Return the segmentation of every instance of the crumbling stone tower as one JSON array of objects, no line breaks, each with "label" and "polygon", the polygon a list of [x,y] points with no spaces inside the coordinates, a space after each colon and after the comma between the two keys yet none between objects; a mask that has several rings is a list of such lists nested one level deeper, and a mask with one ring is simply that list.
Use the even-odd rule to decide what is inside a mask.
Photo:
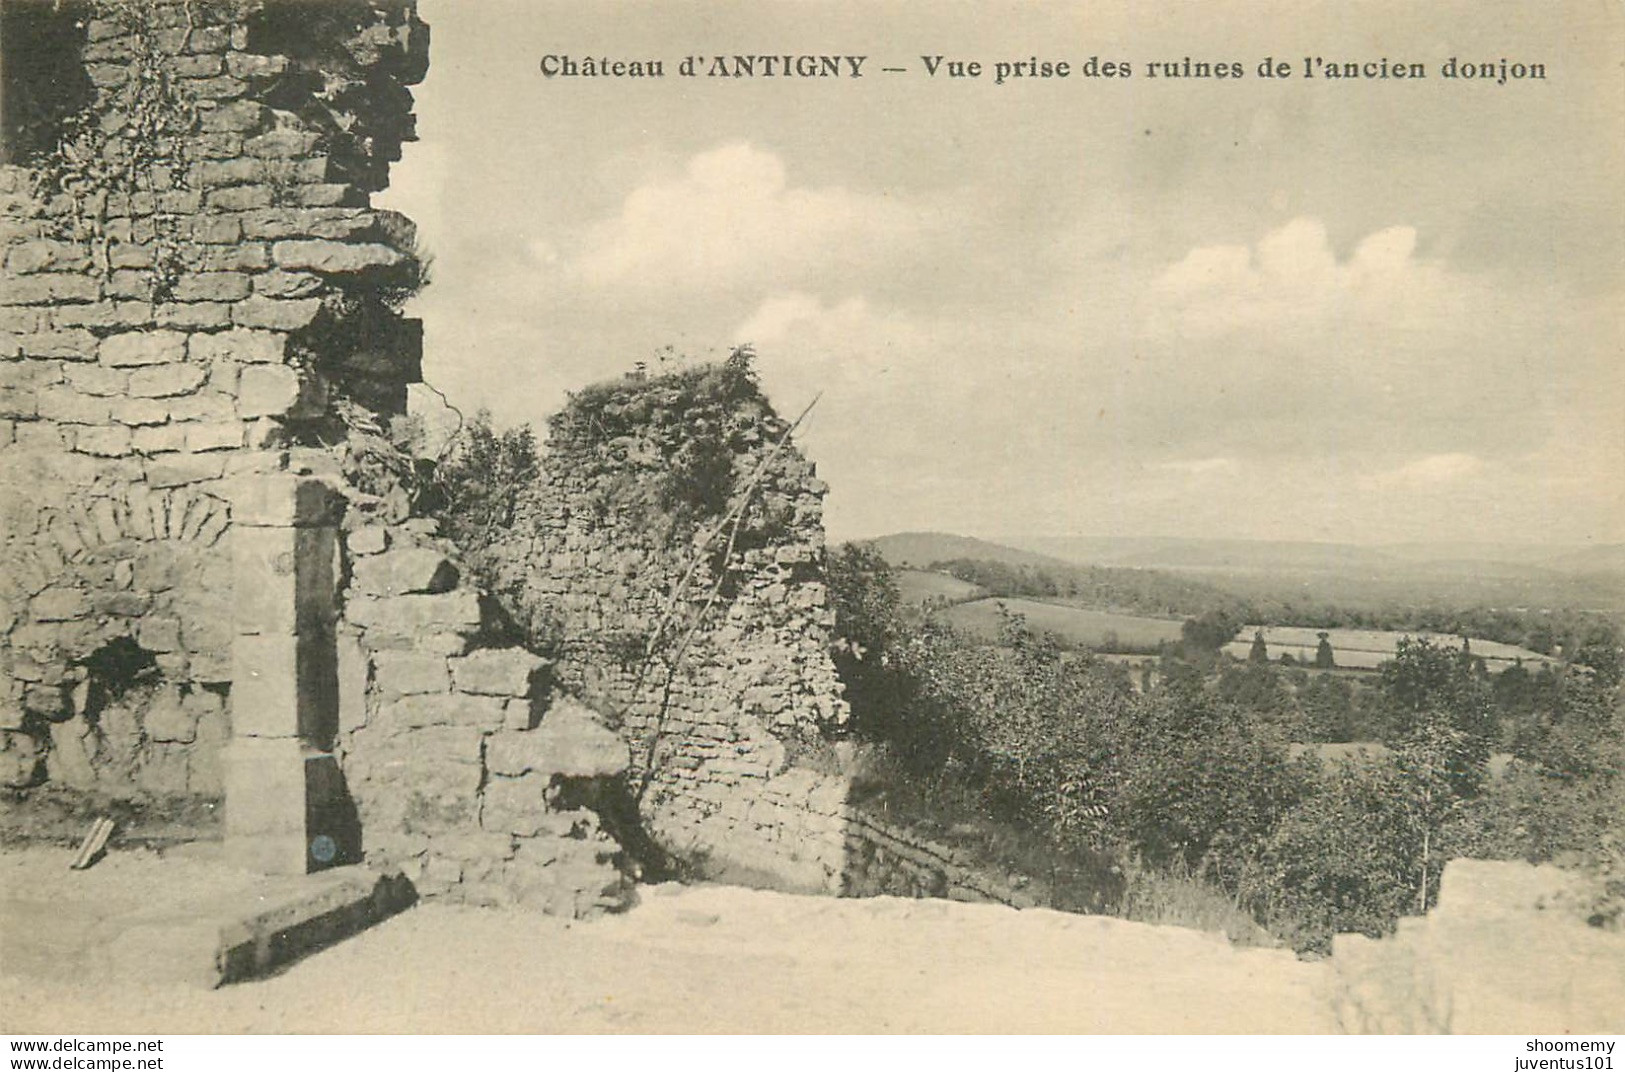
[{"label": "crumbling stone tower", "polygon": [[354,826],[329,805],[338,797],[335,629],[341,499],[327,445],[342,437],[344,407],[399,412],[419,366],[418,325],[396,311],[419,278],[410,222],[368,205],[412,131],[408,86],[426,70],[427,31],[408,2],[294,4],[102,0],[86,4],[4,4],[4,159],[0,195],[0,712],[7,784],[50,781],[113,793],[186,794],[213,799],[236,789],[267,804],[230,809],[228,823],[247,859],[285,870],[356,854]]}]

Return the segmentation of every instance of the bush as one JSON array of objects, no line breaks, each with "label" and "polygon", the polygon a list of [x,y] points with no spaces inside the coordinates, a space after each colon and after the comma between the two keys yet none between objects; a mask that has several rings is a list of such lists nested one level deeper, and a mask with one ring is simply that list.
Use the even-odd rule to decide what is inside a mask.
[{"label": "bush", "polygon": [[440,521],[442,531],[467,553],[478,553],[513,526],[523,490],[541,474],[534,434],[528,424],[500,431],[494,428],[489,410],[482,410],[459,433],[445,459],[438,465],[422,495],[422,510]]},{"label": "bush", "polygon": [[1391,931],[1395,921],[1414,900],[1420,869],[1413,827],[1403,803],[1405,791],[1396,768],[1388,763],[1357,764],[1346,761],[1327,775],[1317,788],[1283,816],[1262,847],[1256,870],[1247,877],[1245,894],[1262,919],[1291,918],[1299,930],[1299,947],[1325,952],[1335,932],[1354,931],[1375,937]]}]

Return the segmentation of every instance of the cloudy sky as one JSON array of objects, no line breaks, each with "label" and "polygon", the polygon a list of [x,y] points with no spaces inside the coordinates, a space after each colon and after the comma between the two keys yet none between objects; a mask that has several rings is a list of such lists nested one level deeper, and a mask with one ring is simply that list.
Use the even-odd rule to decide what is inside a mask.
[{"label": "cloudy sky", "polygon": [[[543,422],[571,389],[624,372],[666,346],[700,357],[750,342],[777,408],[792,415],[823,392],[800,441],[832,486],[826,518],[835,539],[927,528],[971,534],[1199,535],[1373,542],[1400,540],[1625,541],[1625,9],[1612,0],[1566,3],[970,3],[557,4],[535,0],[420,0],[434,33],[429,76],[416,91],[421,141],[408,147],[384,202],[414,215],[435,258],[433,284],[412,310],[427,323],[426,375],[462,408],[490,407],[499,423]],[[739,53],[867,54],[861,80],[680,79],[671,70],[682,56]],[[971,59],[1130,60],[1133,78],[1006,82],[926,76],[921,55]],[[1426,62],[1426,81],[1331,82],[1256,78],[1266,55],[1301,65],[1303,57]],[[666,60],[665,80],[542,78],[545,54]],[[1544,62],[1546,81],[1501,85],[1439,78],[1441,61]],[[1242,80],[1148,80],[1144,65],[1185,59],[1242,62]]]}]

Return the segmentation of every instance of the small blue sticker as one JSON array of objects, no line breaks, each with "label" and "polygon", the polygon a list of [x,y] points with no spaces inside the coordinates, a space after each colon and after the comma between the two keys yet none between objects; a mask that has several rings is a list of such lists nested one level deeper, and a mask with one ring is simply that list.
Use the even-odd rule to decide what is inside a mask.
[{"label": "small blue sticker", "polygon": [[310,849],[312,857],[319,863],[330,863],[337,855],[337,845],[333,838],[328,835],[322,834],[315,837],[311,842]]}]

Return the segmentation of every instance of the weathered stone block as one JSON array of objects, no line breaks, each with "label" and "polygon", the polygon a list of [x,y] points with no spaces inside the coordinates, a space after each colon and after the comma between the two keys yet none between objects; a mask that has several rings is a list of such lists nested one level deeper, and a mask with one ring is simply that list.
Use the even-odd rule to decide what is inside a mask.
[{"label": "weathered stone block", "polygon": [[[282,158],[302,156],[311,153],[321,141],[320,135],[313,131],[289,129],[279,129],[245,140],[243,148],[251,156],[267,158]],[[273,57],[237,55],[232,56],[233,60],[271,61]]]},{"label": "weathered stone block", "polygon": [[482,792],[480,826],[488,832],[515,834],[524,837],[532,837],[544,831],[549,818],[546,794],[551,781],[546,775],[534,773],[516,777],[493,776],[488,780]]},{"label": "weathered stone block", "polygon": [[307,527],[335,525],[343,506],[343,497],[331,485],[321,479],[288,473],[253,473],[234,478],[229,489],[234,521],[239,526]]},{"label": "weathered stone block", "polygon": [[[196,739],[197,721],[197,712],[184,704],[178,688],[174,686],[166,686],[155,695],[145,711],[142,721],[142,732],[150,741],[190,743]],[[178,791],[185,792],[184,783]]]},{"label": "weathered stone block", "polygon": [[[174,300],[185,302],[229,302],[246,298],[250,292],[249,279],[240,273],[193,273],[182,276],[173,289]],[[240,234],[240,227],[232,220],[234,233],[224,241],[236,241]]]},{"label": "weathered stone block", "polygon": [[293,189],[291,199],[294,204],[307,207],[322,208],[341,206],[356,206],[365,202],[366,198],[364,193],[346,183],[304,183]]},{"label": "weathered stone block", "polygon": [[185,303],[164,303],[154,307],[154,322],[161,327],[194,330],[210,330],[224,328],[231,324],[231,313],[229,304],[218,302],[189,302]]},{"label": "weathered stone block", "polygon": [[236,637],[232,643],[232,667],[234,732],[241,737],[298,737],[324,748],[330,743],[338,729],[339,684],[335,637],[325,632],[308,632],[293,636],[268,635]]},{"label": "weathered stone block", "polygon": [[321,755],[295,739],[245,738],[239,736],[225,746],[222,755],[226,786],[225,833],[228,842],[238,837],[254,837],[279,834],[305,835],[306,764],[317,760]]},{"label": "weathered stone block", "polygon": [[322,302],[317,298],[297,299],[276,299],[257,295],[235,304],[232,308],[233,321],[240,327],[292,331],[307,327],[321,314]]},{"label": "weathered stone block", "polygon": [[96,301],[100,296],[100,287],[94,279],[78,275],[51,273],[53,274],[28,275],[7,280],[5,288],[0,288],[0,305],[38,305],[60,303],[86,303]]},{"label": "weathered stone block", "polygon": [[294,739],[237,738],[222,750],[225,786],[225,847],[227,860],[275,873],[305,873],[359,858],[359,826],[342,775],[332,755],[310,749]]},{"label": "weathered stone block", "polygon": [[132,434],[132,449],[142,454],[157,454],[167,452],[177,452],[185,449],[185,424],[176,425],[142,426],[134,428]]},{"label": "weathered stone block", "polygon": [[246,101],[236,101],[208,110],[202,110],[200,118],[200,129],[210,132],[247,132],[259,129],[268,122],[271,114],[267,107],[256,102]]},{"label": "weathered stone block", "polygon": [[326,527],[276,528],[238,525],[233,528],[232,543],[235,626],[240,634],[289,634],[327,631],[334,621],[337,566],[336,530]]},{"label": "weathered stone block", "polygon": [[50,723],[51,748],[47,757],[47,774],[51,783],[77,789],[90,789],[96,785],[96,774],[85,742],[90,729],[82,719]]},{"label": "weathered stone block", "polygon": [[538,701],[531,698],[510,698],[505,701],[505,718],[503,728],[510,730],[530,730],[538,724],[540,713],[537,709]]},{"label": "weathered stone block", "polygon": [[87,249],[83,244],[36,238],[10,247],[6,253],[5,266],[8,271],[15,274],[27,274],[53,268],[71,272],[86,270],[90,265]]},{"label": "weathered stone block", "polygon": [[191,395],[176,396],[166,400],[171,420],[187,421],[226,420],[237,416],[231,397],[218,392],[202,391]]},{"label": "weathered stone block", "polygon": [[492,735],[488,743],[486,761],[488,769],[495,774],[518,776],[531,771],[568,777],[612,777],[625,772],[631,764],[630,748],[619,735],[603,726],[595,713],[577,701],[565,699],[554,704],[536,729],[522,732],[506,731]]},{"label": "weathered stone block", "polygon": [[253,279],[254,292],[268,297],[289,298],[305,298],[321,294],[328,284],[319,276],[310,273],[275,270],[257,275]]},{"label": "weathered stone block", "polygon": [[138,645],[149,652],[173,652],[181,649],[180,622],[174,618],[157,616],[146,616],[138,623],[136,637]]},{"label": "weathered stone block", "polygon": [[381,596],[392,596],[416,593],[444,593],[456,587],[459,571],[440,553],[429,548],[406,547],[361,559],[354,566],[354,584],[362,591]]},{"label": "weathered stone block", "polygon": [[244,444],[245,426],[242,421],[195,422],[185,426],[185,448],[193,452],[240,449]]},{"label": "weathered stone block", "polygon": [[147,483],[154,488],[169,488],[220,478],[224,468],[224,461],[220,455],[196,455],[176,454],[153,459],[146,464],[145,470]]},{"label": "weathered stone block", "polygon": [[240,185],[210,189],[206,196],[206,202],[211,209],[232,212],[266,208],[275,203],[276,191],[270,185]]},{"label": "weathered stone block", "polygon": [[210,187],[239,185],[262,181],[266,177],[265,165],[257,160],[244,158],[225,160],[205,160],[193,165],[190,178],[194,187]]},{"label": "weathered stone block", "polygon": [[246,213],[243,218],[245,232],[249,237],[274,239],[301,237],[324,239],[349,239],[368,234],[375,227],[375,214],[368,210],[355,208],[306,208],[302,209],[277,209]]},{"label": "weathered stone block", "polygon": [[250,364],[281,364],[285,359],[287,336],[278,332],[236,329],[223,332],[193,335],[189,342],[189,355],[194,362],[208,362],[227,360]]},{"label": "weathered stone block", "polygon": [[387,701],[409,695],[444,693],[449,692],[451,681],[446,659],[440,656],[413,652],[380,651],[374,657],[375,678],[380,696]]},{"label": "weathered stone block", "polygon": [[336,638],[337,658],[339,733],[348,735],[365,726],[368,720],[367,693],[370,677],[370,662],[366,652],[352,633],[343,630]]},{"label": "weathered stone block", "polygon": [[478,631],[481,619],[478,596],[472,589],[458,589],[442,594],[413,594],[382,599],[354,598],[347,604],[346,617],[369,630],[369,643],[373,640],[372,633],[410,638],[426,632],[442,631],[470,635]]},{"label": "weathered stone block", "polygon": [[346,536],[346,545],[351,554],[359,556],[376,554],[386,550],[389,545],[388,528],[382,525],[368,525],[351,532]]},{"label": "weathered stone block", "polygon": [[30,603],[30,612],[35,620],[43,622],[75,620],[87,614],[90,609],[88,596],[82,589],[54,586],[41,591]]},{"label": "weathered stone block", "polygon": [[379,704],[378,725],[394,731],[434,726],[469,726],[483,731],[499,729],[503,724],[505,715],[503,702],[498,698],[471,696],[454,693],[408,695]]},{"label": "weathered stone block", "polygon": [[238,394],[238,410],[242,416],[250,418],[263,416],[294,417],[319,414],[326,405],[326,393],[320,380],[312,375],[304,375],[290,366],[264,364],[245,367],[241,373]]},{"label": "weathered stone block", "polygon": [[69,387],[61,385],[50,385],[39,390],[36,397],[37,414],[41,419],[74,424],[99,424],[109,421],[111,413],[111,404],[106,398],[81,394]]},{"label": "weathered stone block", "polygon": [[543,673],[550,665],[547,660],[519,648],[477,650],[464,657],[451,660],[451,667],[457,690],[468,693],[514,697],[532,696]]},{"label": "weathered stone block", "polygon": [[97,353],[97,338],[88,331],[76,328],[71,329],[19,335],[18,349],[26,357],[48,359],[52,358],[76,362],[94,360]]},{"label": "weathered stone block", "polygon": [[81,453],[99,457],[122,457],[131,453],[132,448],[131,431],[126,426],[82,427],[75,436],[75,450]]},{"label": "weathered stone block", "polygon": [[411,766],[426,760],[456,763],[468,769],[459,773],[458,778],[478,788],[482,775],[482,731],[470,726],[439,725],[413,729],[403,732],[384,726],[371,724],[353,734],[349,754],[350,762],[374,788],[362,796],[375,796],[381,793],[399,798],[405,790],[404,781]]},{"label": "weathered stone block", "polygon": [[201,246],[191,252],[188,259],[189,266],[196,271],[260,271],[269,265],[269,250],[263,243],[245,242],[222,246]]},{"label": "weathered stone block", "polygon": [[128,332],[109,336],[101,341],[99,355],[101,363],[111,367],[127,367],[177,363],[184,360],[186,352],[186,337],[182,332],[168,331]]},{"label": "weathered stone block", "polygon": [[326,274],[342,274],[391,269],[403,264],[407,258],[397,250],[379,243],[355,243],[318,240],[284,241],[274,243],[272,251],[273,259],[278,266],[288,270],[306,270]]}]

